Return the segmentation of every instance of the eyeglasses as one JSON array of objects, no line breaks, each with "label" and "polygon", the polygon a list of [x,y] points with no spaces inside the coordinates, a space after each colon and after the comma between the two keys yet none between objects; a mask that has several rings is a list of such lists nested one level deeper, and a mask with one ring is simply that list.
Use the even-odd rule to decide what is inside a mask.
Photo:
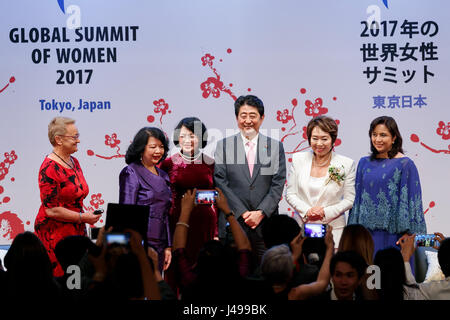
[{"label": "eyeglasses", "polygon": [[66,135],[60,135],[63,137],[67,137],[71,138],[76,141],[77,140],[79,139],[80,135],[81,134],[77,134],[72,136]]}]

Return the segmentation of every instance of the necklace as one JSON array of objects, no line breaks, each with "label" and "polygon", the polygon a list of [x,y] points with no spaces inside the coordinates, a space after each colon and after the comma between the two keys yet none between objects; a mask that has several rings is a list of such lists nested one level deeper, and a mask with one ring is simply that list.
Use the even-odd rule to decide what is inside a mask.
[{"label": "necklace", "polygon": [[331,158],[331,155],[330,157],[320,164],[317,164],[316,158],[314,156],[314,165],[317,167],[323,167],[328,166],[329,162]]},{"label": "necklace", "polygon": [[194,161],[198,159],[201,155],[201,152],[199,152],[195,155],[193,156],[189,156],[185,155],[180,151],[178,151],[179,154],[184,160],[189,161]]},{"label": "necklace", "polygon": [[70,159],[72,163],[73,164],[70,164],[67,162],[61,157],[56,153],[55,152],[51,152],[54,154],[62,161],[68,166],[69,166],[70,169],[74,169],[75,167],[74,163],[71,157],[70,158]]},{"label": "necklace", "polygon": [[79,177],[78,176],[77,171],[75,167],[75,165],[71,156],[70,158],[72,165],[68,163],[61,157],[56,153],[55,152],[51,152],[54,154],[62,161],[71,169],[75,172],[75,175],[80,183],[79,185],[80,189],[83,189],[82,184]]}]

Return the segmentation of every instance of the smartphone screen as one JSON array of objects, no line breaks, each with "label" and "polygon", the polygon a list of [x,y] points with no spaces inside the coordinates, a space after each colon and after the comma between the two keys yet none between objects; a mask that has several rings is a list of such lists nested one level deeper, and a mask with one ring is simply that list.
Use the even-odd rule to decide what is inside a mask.
[{"label": "smartphone screen", "polygon": [[214,204],[215,202],[215,198],[217,195],[218,194],[216,190],[197,190],[195,200],[197,204]]},{"label": "smartphone screen", "polygon": [[439,242],[434,240],[435,236],[434,234],[426,234],[424,235],[416,235],[415,240],[416,246],[432,247],[436,244],[435,243],[439,244],[437,243]]},{"label": "smartphone screen", "polygon": [[126,233],[107,233],[106,236],[106,241],[108,245],[114,243],[122,245],[128,245],[130,235]]},{"label": "smartphone screen", "polygon": [[326,225],[322,224],[306,223],[304,225],[304,231],[305,237],[318,238],[322,238],[325,236],[326,232]]}]

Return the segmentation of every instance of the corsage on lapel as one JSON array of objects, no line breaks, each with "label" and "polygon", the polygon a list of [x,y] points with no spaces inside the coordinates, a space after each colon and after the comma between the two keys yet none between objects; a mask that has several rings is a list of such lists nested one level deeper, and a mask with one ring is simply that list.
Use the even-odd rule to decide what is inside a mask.
[{"label": "corsage on lapel", "polygon": [[344,181],[345,175],[344,171],[344,167],[342,165],[342,172],[340,168],[336,168],[335,166],[330,166],[328,170],[329,174],[329,176],[326,182],[327,185],[330,181],[335,181],[340,187],[341,185],[341,181]]}]

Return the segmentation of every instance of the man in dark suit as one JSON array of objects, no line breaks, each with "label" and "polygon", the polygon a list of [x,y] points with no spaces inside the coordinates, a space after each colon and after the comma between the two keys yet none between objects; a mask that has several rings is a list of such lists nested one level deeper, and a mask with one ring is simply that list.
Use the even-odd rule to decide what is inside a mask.
[{"label": "man in dark suit", "polygon": [[[240,133],[226,138],[216,143],[214,180],[217,187],[221,189],[226,197],[233,214],[240,223],[250,240],[255,259],[255,263],[259,264],[265,251],[264,242],[262,236],[262,227],[265,218],[278,213],[278,204],[281,198],[286,178],[286,167],[284,149],[281,142],[260,134],[259,130],[264,118],[264,105],[260,99],[252,95],[240,96],[235,102],[235,113],[237,123]],[[226,220],[230,213],[225,213],[219,216],[219,238],[224,239],[226,235]]]}]

